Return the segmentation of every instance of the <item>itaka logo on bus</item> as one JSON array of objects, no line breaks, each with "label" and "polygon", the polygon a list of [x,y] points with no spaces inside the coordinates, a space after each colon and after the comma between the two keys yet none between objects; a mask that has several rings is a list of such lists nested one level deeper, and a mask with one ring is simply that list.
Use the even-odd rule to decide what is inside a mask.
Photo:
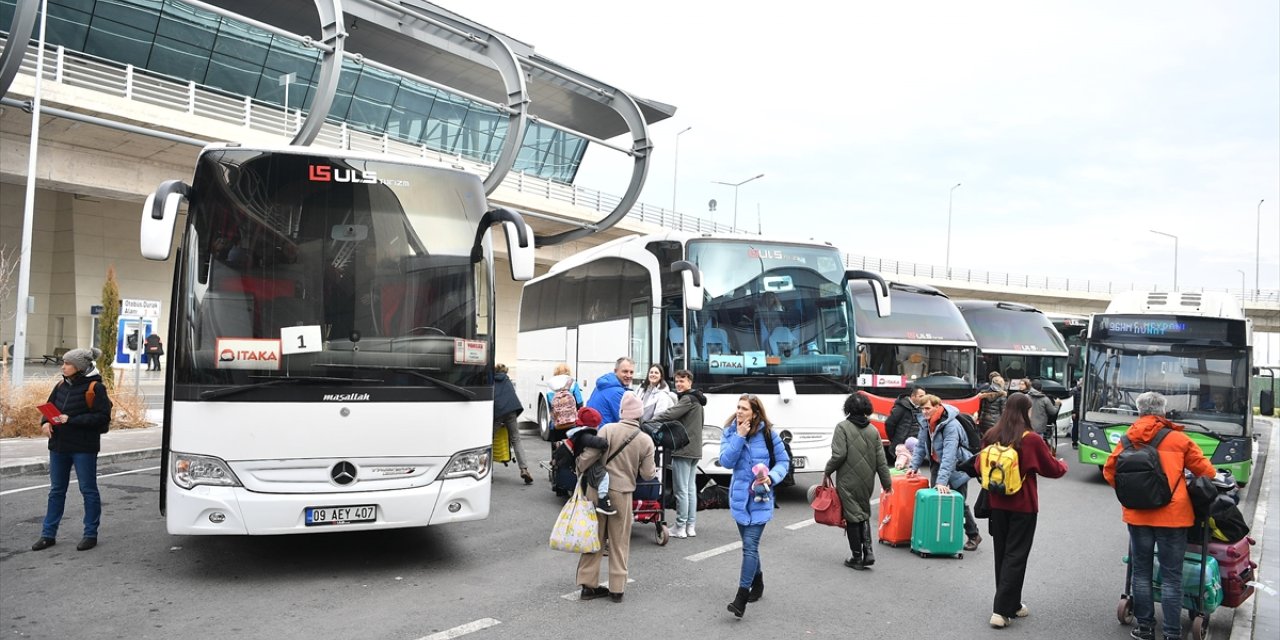
[{"label": "itaka logo on bus", "polygon": [[326,165],[314,165],[309,165],[309,180],[319,182],[357,183],[368,184],[375,184],[379,182],[376,172],[371,171],[363,172],[353,169],[346,169],[333,167]]}]

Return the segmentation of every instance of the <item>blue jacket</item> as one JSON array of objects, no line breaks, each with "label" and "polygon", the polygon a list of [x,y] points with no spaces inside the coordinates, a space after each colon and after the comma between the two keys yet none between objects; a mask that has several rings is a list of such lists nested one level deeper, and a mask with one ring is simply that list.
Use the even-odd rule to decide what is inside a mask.
[{"label": "blue jacket", "polygon": [[598,377],[594,390],[585,406],[598,410],[602,417],[602,425],[620,421],[619,410],[623,395],[627,390],[615,373],[610,372]]},{"label": "blue jacket", "polygon": [[751,467],[758,463],[769,464],[769,446],[773,448],[775,463],[769,473],[774,488],[785,476],[790,464],[784,444],[776,432],[772,432],[772,443],[766,443],[763,428],[748,440],[737,434],[736,422],[731,422],[724,430],[721,443],[720,460],[722,467],[732,470],[729,492],[729,503],[732,516],[738,524],[747,525],[764,524],[771,520],[775,506],[772,494],[764,502],[754,502],[751,487],[755,477]]},{"label": "blue jacket", "polygon": [[[918,469],[927,461],[938,466],[934,481],[934,485],[945,484],[951,488],[957,489],[969,481],[970,477],[963,472],[956,470],[956,465],[969,459],[973,454],[962,447],[963,428],[955,417],[960,413],[955,407],[944,405],[945,414],[931,437],[927,427],[922,427],[919,432],[918,441],[909,469]],[[938,454],[938,460],[933,462],[931,454],[935,450]]]},{"label": "blue jacket", "polygon": [[494,373],[494,418],[500,418],[508,414],[522,410],[522,405],[507,374],[503,373]]}]

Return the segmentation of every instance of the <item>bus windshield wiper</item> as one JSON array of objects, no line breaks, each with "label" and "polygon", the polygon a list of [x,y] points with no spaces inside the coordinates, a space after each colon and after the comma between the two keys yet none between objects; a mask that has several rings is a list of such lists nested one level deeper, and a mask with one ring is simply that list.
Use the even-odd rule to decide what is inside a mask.
[{"label": "bus windshield wiper", "polygon": [[451,391],[468,400],[475,398],[476,394],[471,390],[421,372],[424,371],[438,371],[438,368],[428,367],[394,366],[390,366],[359,364],[321,364],[317,366],[369,370],[377,370],[408,374],[432,383],[441,388]]},{"label": "bus windshield wiper", "polygon": [[355,382],[376,383],[382,381],[374,379],[315,376],[291,376],[287,377],[265,376],[251,376],[251,378],[268,378],[259,382],[228,386],[204,391],[200,395],[200,399],[211,399],[234,394],[254,389],[285,384],[293,384],[306,383],[313,384],[336,383],[351,383]]},{"label": "bus windshield wiper", "polygon": [[804,377],[825,381],[842,390],[847,393],[855,392],[856,388],[827,375],[807,375]]}]

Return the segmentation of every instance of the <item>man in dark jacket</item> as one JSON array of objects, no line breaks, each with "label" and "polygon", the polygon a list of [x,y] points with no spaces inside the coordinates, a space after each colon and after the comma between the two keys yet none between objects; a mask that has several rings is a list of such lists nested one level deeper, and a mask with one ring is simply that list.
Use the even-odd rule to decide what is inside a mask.
[{"label": "man in dark jacket", "polygon": [[675,527],[670,535],[676,538],[696,537],[695,523],[696,519],[697,497],[696,479],[697,465],[702,456],[702,431],[704,424],[704,410],[706,398],[702,391],[693,388],[693,375],[690,371],[682,369],[674,373],[678,399],[676,404],[656,416],[655,421],[679,420],[684,427],[689,438],[688,444],[672,453],[672,470],[677,516]]},{"label": "man in dark jacket", "polygon": [[1032,407],[1030,413],[1033,429],[1048,440],[1052,439],[1057,428],[1056,424],[1058,415],[1058,411],[1061,401],[1050,397],[1044,393],[1042,380],[1036,379],[1031,382],[1031,389],[1027,392],[1032,400]]},{"label": "man in dark jacket", "polygon": [[890,442],[884,449],[887,463],[892,464],[896,459],[895,446],[905,443],[906,439],[916,434],[920,427],[920,407],[927,392],[917,384],[908,384],[905,388],[905,393],[897,399],[889,415],[885,420],[885,433]]},{"label": "man in dark jacket", "polygon": [[84,502],[84,533],[76,549],[83,551],[96,547],[101,511],[101,499],[96,483],[97,460],[101,435],[109,426],[112,413],[112,404],[93,362],[103,353],[96,349],[74,349],[64,354],[62,368],[63,379],[51,392],[47,402],[53,405],[61,414],[42,420],[42,431],[49,440],[51,482],[47,509],[40,538],[31,546],[34,552],[54,545],[64,509],[71,471],[74,467]]},{"label": "man in dark jacket", "polygon": [[619,410],[623,395],[631,386],[635,371],[635,363],[629,358],[624,357],[618,359],[615,364],[615,370],[599,377],[586,406],[597,410],[602,416],[603,424],[608,424],[620,421]]},{"label": "man in dark jacket", "polygon": [[528,470],[527,461],[518,430],[518,417],[522,410],[522,406],[517,396],[513,385],[508,376],[508,368],[503,364],[497,364],[495,368],[494,381],[494,422],[493,429],[495,436],[499,428],[505,428],[508,433],[508,439],[519,468],[521,477],[526,485],[533,484],[533,479]]}]

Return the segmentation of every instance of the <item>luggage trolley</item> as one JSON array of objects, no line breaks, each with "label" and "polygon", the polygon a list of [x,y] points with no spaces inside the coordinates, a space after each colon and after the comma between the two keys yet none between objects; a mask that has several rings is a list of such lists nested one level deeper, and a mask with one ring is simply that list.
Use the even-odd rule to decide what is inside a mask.
[{"label": "luggage trolley", "polygon": [[[1223,601],[1223,591],[1217,561],[1208,553],[1209,527],[1208,518],[1205,518],[1201,528],[1202,534],[1199,557],[1197,590],[1189,601],[1186,591],[1187,566],[1186,559],[1194,557],[1189,551],[1184,557],[1183,570],[1183,582],[1184,588],[1183,605],[1188,611],[1191,624],[1189,638],[1193,640],[1204,640],[1208,637],[1210,616]],[[1126,569],[1125,588],[1121,595],[1117,610],[1117,618],[1122,625],[1134,624],[1132,593],[1133,572],[1131,559],[1133,552],[1131,546],[1129,555],[1124,558]],[[1160,585],[1158,567],[1153,562],[1152,590],[1153,600],[1158,602]],[[1162,615],[1169,614],[1162,611]]]},{"label": "luggage trolley", "polygon": [[655,453],[658,476],[653,480],[637,480],[632,505],[634,523],[654,524],[656,531],[656,545],[665,546],[670,538],[670,533],[665,517],[665,505],[673,496],[668,482],[670,462],[670,454],[659,444]]}]

